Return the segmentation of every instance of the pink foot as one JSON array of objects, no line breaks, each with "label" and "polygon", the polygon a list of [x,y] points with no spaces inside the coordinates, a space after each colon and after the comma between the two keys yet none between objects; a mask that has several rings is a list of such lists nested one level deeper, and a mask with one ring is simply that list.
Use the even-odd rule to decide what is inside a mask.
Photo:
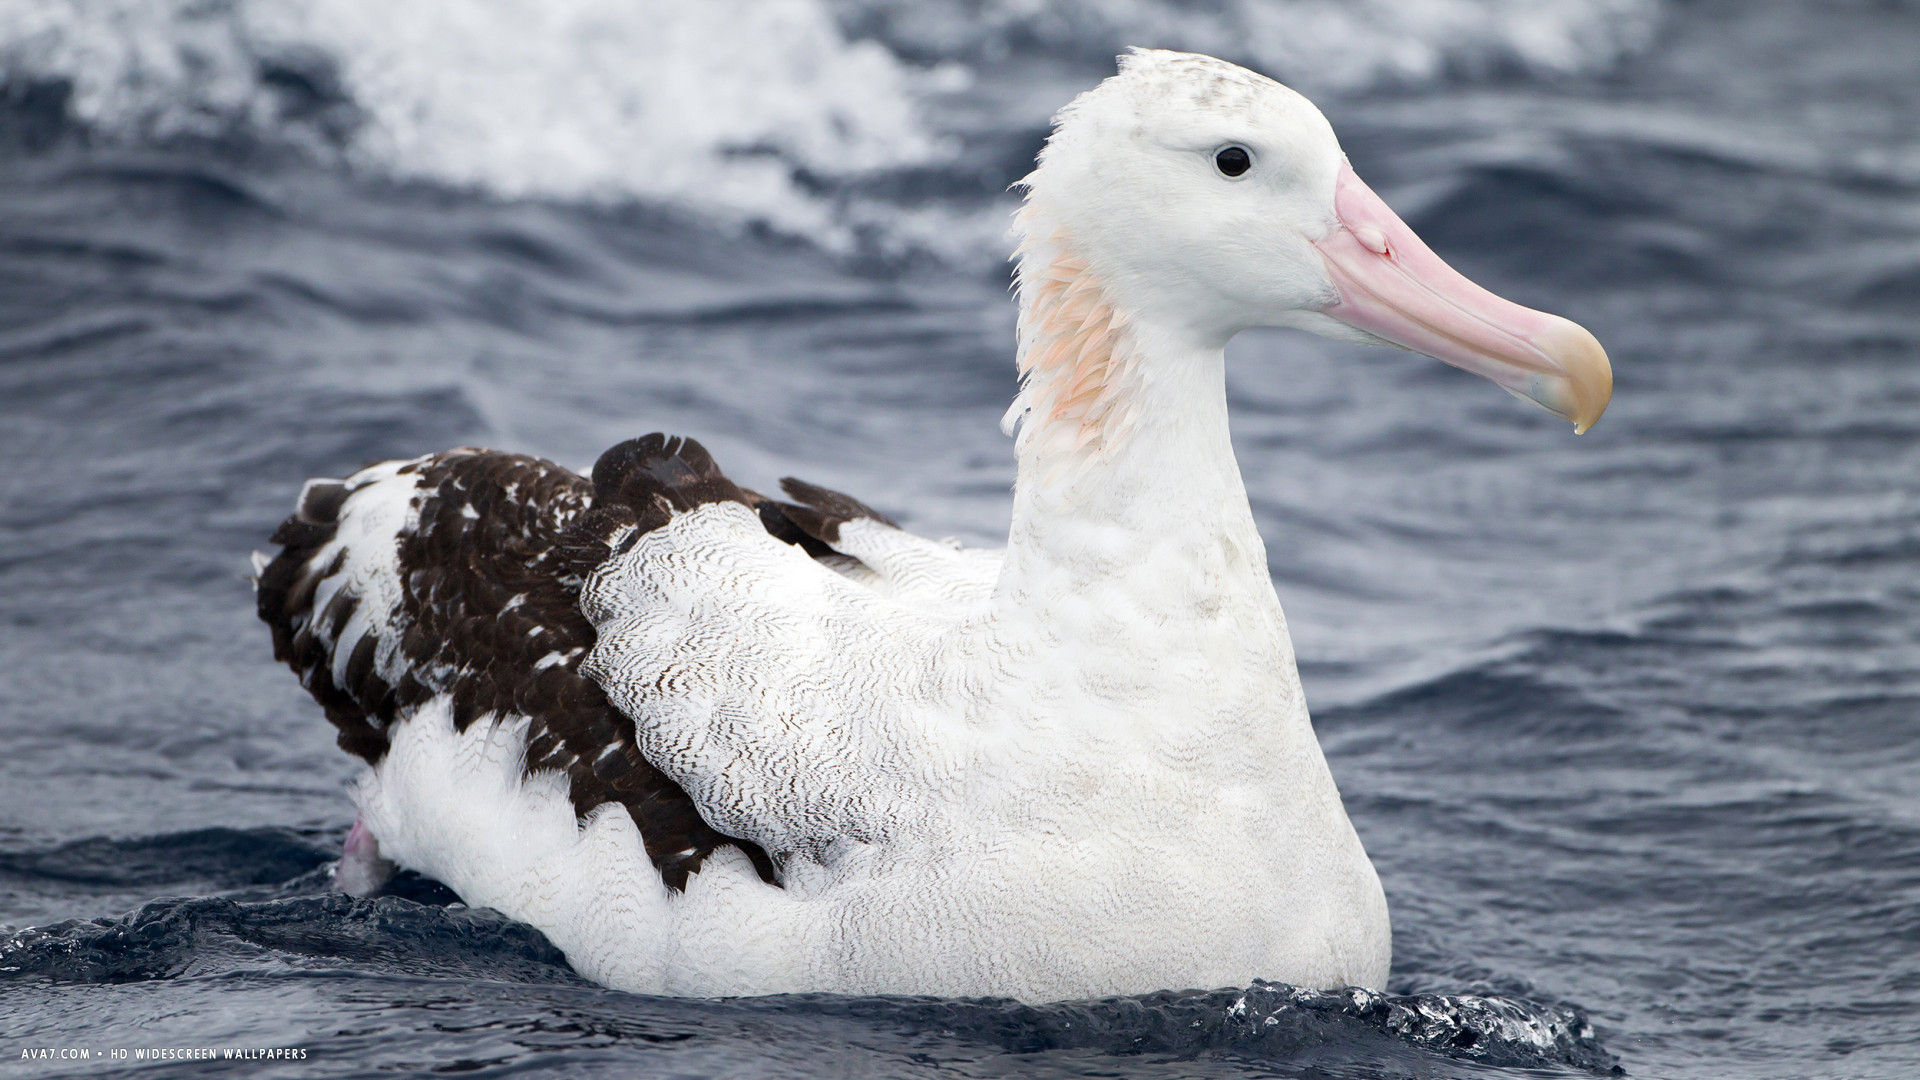
[{"label": "pink foot", "polygon": [[378,891],[394,873],[394,864],[380,856],[378,842],[361,819],[357,818],[344,843],[341,857],[334,869],[334,883],[342,891],[353,896],[368,896]]}]

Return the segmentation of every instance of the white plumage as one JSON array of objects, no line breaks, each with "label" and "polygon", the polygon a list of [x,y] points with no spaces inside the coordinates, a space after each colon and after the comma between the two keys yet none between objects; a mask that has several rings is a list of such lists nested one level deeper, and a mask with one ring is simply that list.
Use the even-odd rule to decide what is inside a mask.
[{"label": "white plumage", "polygon": [[[718,829],[788,854],[783,890],[761,885],[744,858],[704,868],[680,895],[660,887],[624,814],[596,814],[576,839],[563,788],[517,783],[512,724],[454,735],[442,711],[415,716],[361,794],[363,813],[388,856],[441,877],[463,895],[543,927],[589,976],[634,990],[694,994],[820,990],[1062,998],[1188,985],[1239,985],[1282,968],[1293,982],[1379,985],[1388,955],[1384,901],[1313,740],[1273,593],[1219,608],[1209,632],[1092,619],[1089,642],[986,600],[942,614],[877,595],[773,539],[739,504],[715,503],[678,516],[595,573],[583,600],[601,635],[588,669],[636,723],[643,752],[684,786]],[[1170,590],[1143,574],[1139,586],[1079,599],[1087,609],[1139,610]],[[1257,538],[1240,570],[1264,581]],[[1218,667],[1222,655],[1251,661],[1237,671]]]},{"label": "white plumage", "polygon": [[[845,514],[803,544],[768,522],[768,504],[663,452],[634,467],[660,476],[621,516],[605,510],[621,477],[596,469],[593,513],[576,493],[554,519],[602,555],[573,583],[592,643],[537,654],[526,675],[575,664],[632,725],[585,746],[522,704],[459,720],[460,671],[447,667],[371,724],[386,740],[355,796],[381,854],[545,931],[585,975],[632,991],[708,995],[813,991],[1069,998],[1274,979],[1311,987],[1384,984],[1391,955],[1387,905],[1313,735],[1285,623],[1227,434],[1223,347],[1244,326],[1279,325],[1419,347],[1437,327],[1453,344],[1426,350],[1467,367],[1525,366],[1528,393],[1583,425],[1596,417],[1594,352],[1555,322],[1462,287],[1380,203],[1362,200],[1326,121],[1299,95],[1230,64],[1180,53],[1135,53],[1116,76],[1066,109],[1028,187],[1022,224],[1019,479],[1007,552],[971,551],[913,536],[869,513]],[[383,643],[425,625],[395,590],[422,557],[419,476],[384,465],[348,481],[335,543],[350,551],[316,590],[347,574],[364,602],[346,625],[376,624],[374,699],[409,676],[408,655]],[[724,838],[678,891],[664,883],[639,802],[577,805],[591,770],[636,748]],[[275,599],[291,633],[326,622]],[[342,686],[355,674],[337,651],[327,671]],[[747,854],[749,843],[768,855],[777,884]]]}]

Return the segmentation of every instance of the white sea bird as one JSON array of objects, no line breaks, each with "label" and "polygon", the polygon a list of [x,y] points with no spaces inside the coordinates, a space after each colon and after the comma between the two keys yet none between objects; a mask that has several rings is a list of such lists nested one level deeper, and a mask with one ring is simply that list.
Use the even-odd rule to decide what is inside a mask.
[{"label": "white sea bird", "polygon": [[847,497],[794,483],[785,503],[736,488],[695,444],[653,435],[609,450],[589,481],[528,457],[460,450],[311,484],[260,573],[260,605],[279,646],[369,768],[355,791],[361,814],[342,879],[371,887],[380,855],[543,930],[587,977],[634,991],[702,996],[817,991],[1063,999],[1271,979],[1308,987],[1383,986],[1392,950],[1386,902],[1311,729],[1289,637],[1228,436],[1223,348],[1243,328],[1271,325],[1406,347],[1476,372],[1586,429],[1607,405],[1612,381],[1605,353],[1579,326],[1493,297],[1446,267],[1352,172],[1325,118],[1293,90],[1231,64],[1194,54],[1139,50],[1060,113],[1019,212],[1019,480],[1006,552],[964,551],[913,536]]}]

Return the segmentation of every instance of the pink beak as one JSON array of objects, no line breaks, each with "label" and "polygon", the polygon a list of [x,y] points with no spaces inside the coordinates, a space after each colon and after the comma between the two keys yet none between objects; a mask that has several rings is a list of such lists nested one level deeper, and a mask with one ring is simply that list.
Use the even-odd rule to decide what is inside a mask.
[{"label": "pink beak", "polygon": [[1335,190],[1336,227],[1317,243],[1340,296],[1324,313],[1372,336],[1478,374],[1574,423],[1578,434],[1587,431],[1604,411],[1612,393],[1612,373],[1606,353],[1591,333],[1571,321],[1509,302],[1474,284],[1445,263],[1343,161]]}]

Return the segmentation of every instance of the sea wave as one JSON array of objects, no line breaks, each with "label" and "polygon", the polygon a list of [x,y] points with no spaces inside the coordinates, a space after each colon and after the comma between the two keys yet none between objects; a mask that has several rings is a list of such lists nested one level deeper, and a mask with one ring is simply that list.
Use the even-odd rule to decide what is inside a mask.
[{"label": "sea wave", "polygon": [[[296,147],[376,177],[467,187],[507,198],[650,202],[735,224],[758,223],[842,248],[877,216],[855,189],[863,178],[940,167],[954,158],[956,142],[936,102],[1007,59],[1085,62],[1090,80],[1114,52],[1132,43],[1194,48],[1247,60],[1310,88],[1345,89],[1507,69],[1572,72],[1601,69],[1646,44],[1658,19],[1658,0],[1368,0],[1364,3],[1227,1],[1211,7],[1173,0],[1042,3],[1037,0],[707,0],[504,0],[483,5],[427,0],[400,5],[364,0],[0,0],[0,79],[13,103],[55,101],[67,121],[95,137],[132,142],[234,136]],[[939,229],[897,205],[885,216],[913,237]],[[1031,124],[1043,111],[1027,110],[1008,123]]]},{"label": "sea wave", "polygon": [[483,189],[496,195],[655,201],[817,235],[835,226],[828,201],[802,190],[796,172],[832,177],[925,162],[941,148],[915,111],[918,95],[949,74],[902,63],[878,43],[848,40],[825,7],[811,0],[718,0],[688,5],[665,0],[508,0],[496,3],[250,0],[20,0],[0,6],[0,59],[8,84],[53,81],[66,87],[68,115],[94,133],[136,140],[239,135],[300,144],[377,175]]},{"label": "sea wave", "polygon": [[[327,892],[327,852],[339,837],[274,829],[207,829],[121,840],[94,837],[42,851],[0,852],[0,884],[37,878],[93,884],[223,885],[222,895],[157,898],[118,918],[72,919],[0,933],[0,986],[90,986],[162,981],[226,970],[283,973],[330,971],[343,978],[369,981],[398,977],[438,984],[429,1001],[480,985],[532,987],[532,996],[494,1008],[526,1010],[539,1025],[543,1014],[593,1015],[608,1022],[675,1009],[674,1002],[600,991],[581,980],[540,932],[485,909],[468,909],[436,883],[408,874],[383,895],[365,899]],[[1496,1066],[1610,1071],[1617,1065],[1578,1007],[1491,993],[1386,993],[1356,988],[1322,992],[1257,981],[1245,989],[1169,991],[1132,997],[1037,1005],[1005,1001],[812,994],[691,1004],[722,1024],[754,1026],[783,1015],[829,1018],[882,1028],[926,1029],[1019,1054],[1066,1050],[1187,1057],[1213,1053],[1278,1062],[1330,1045],[1364,1048],[1366,1054],[1413,1069],[1432,1064],[1432,1055]]]},{"label": "sea wave", "polygon": [[1253,64],[1306,90],[1337,91],[1518,70],[1534,74],[1576,74],[1606,69],[1648,45],[1660,21],[1659,0],[1224,0],[1213,5],[1171,0],[839,0],[844,23],[884,39],[896,53],[918,58],[988,63],[1012,55],[1039,54],[1101,62],[1125,44],[1203,51]]}]

